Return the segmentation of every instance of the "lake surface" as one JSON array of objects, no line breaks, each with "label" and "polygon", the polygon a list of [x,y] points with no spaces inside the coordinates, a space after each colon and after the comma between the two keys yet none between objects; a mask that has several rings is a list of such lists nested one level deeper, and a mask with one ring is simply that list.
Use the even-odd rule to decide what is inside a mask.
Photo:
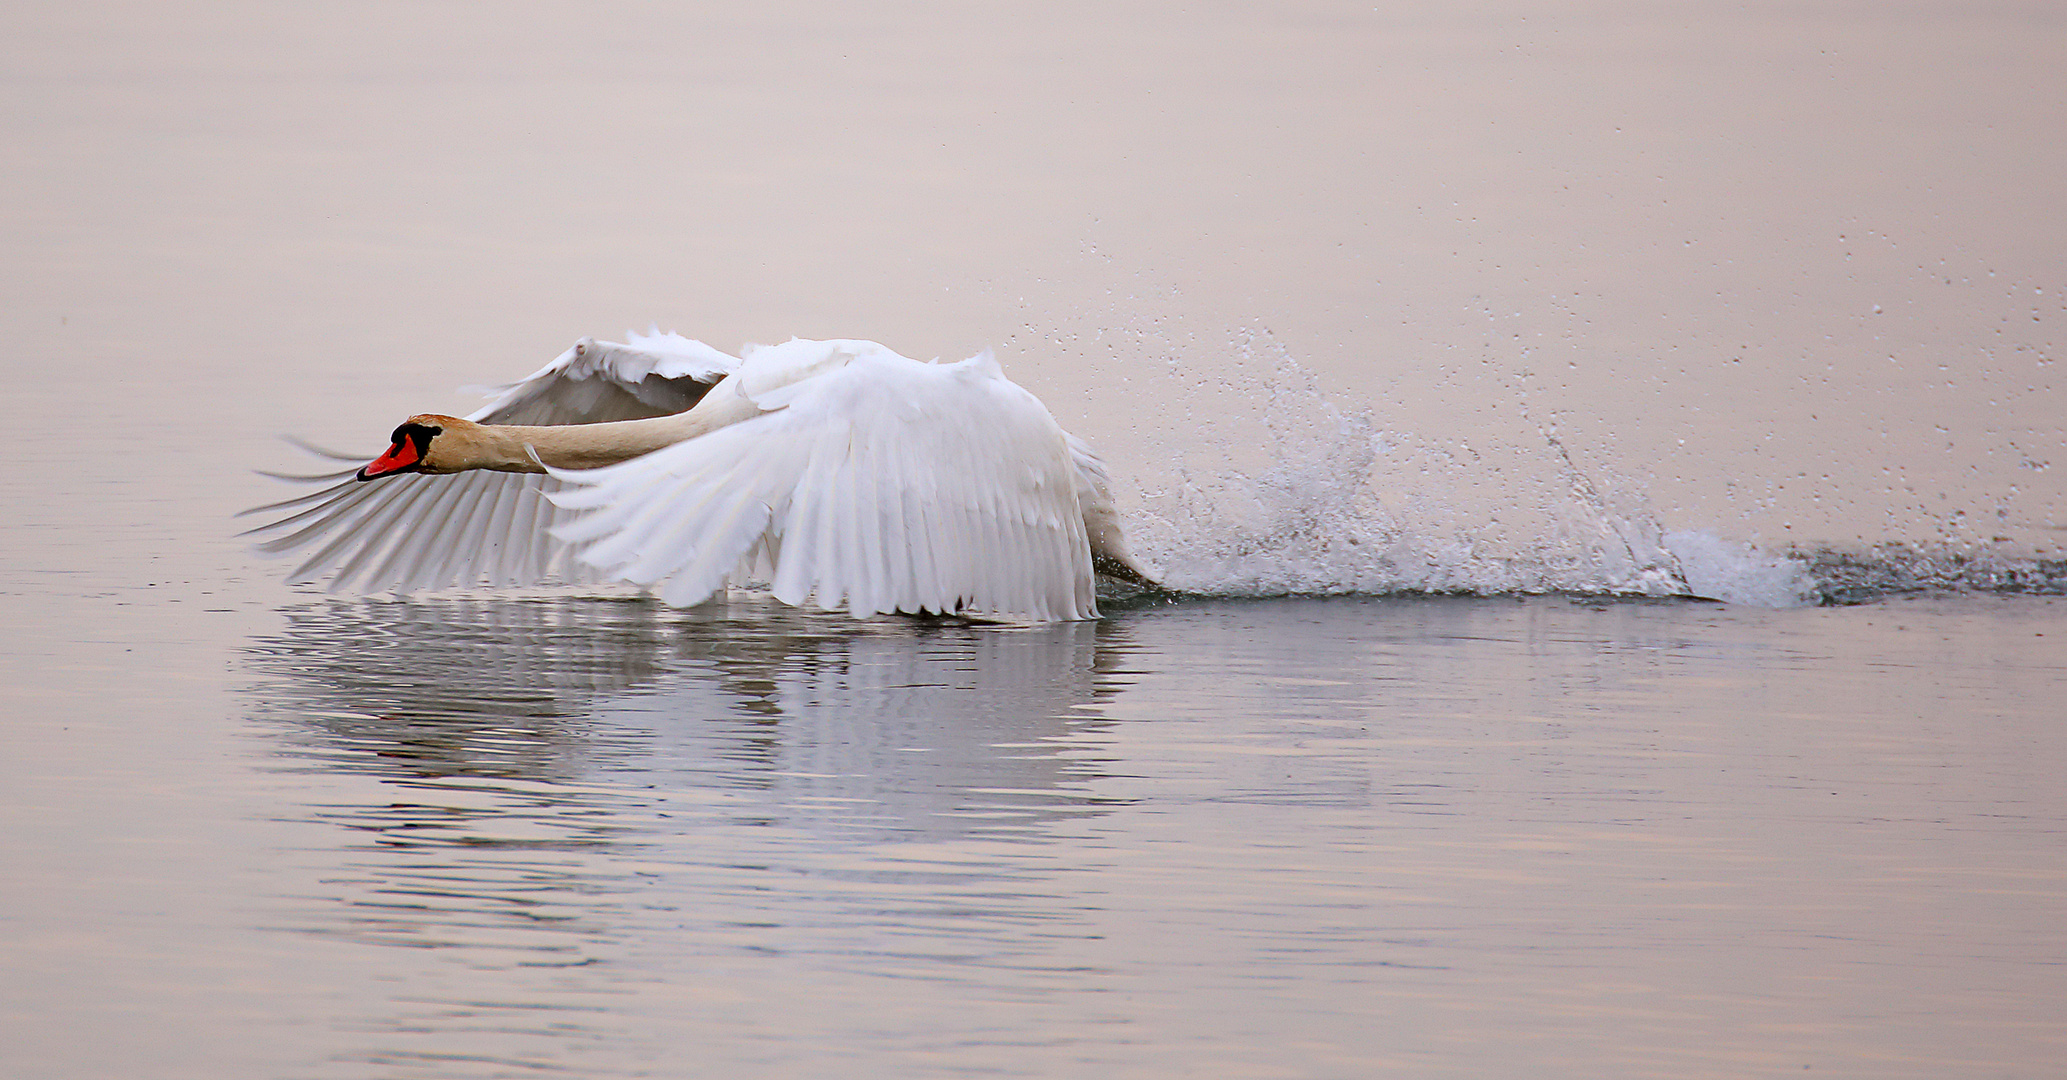
[{"label": "lake surface", "polygon": [[[2066,321],[2067,21],[2048,5],[1468,5],[846,7],[782,1],[735,13],[634,5],[356,6],[331,11],[28,3],[0,16],[9,468],[0,484],[0,1073],[9,1077],[1010,1076],[2046,1077],[2067,1054],[2067,493],[2059,328]],[[237,537],[236,511],[283,495],[255,471],[305,465],[279,433],[372,453],[401,416],[473,407],[457,387],[519,378],[569,344],[653,321],[718,345],[849,335],[950,359],[985,348],[1109,458],[1134,545],[1185,596],[1108,604],[1103,621],[1029,629],[794,612],[749,589],[690,611],[611,589],[366,597],[291,586]]]},{"label": "lake surface", "polygon": [[751,596],[685,613],[637,599],[339,600],[293,604],[226,658],[234,675],[132,667],[89,695],[70,678],[10,732],[9,1071],[24,1076],[1000,1075],[1453,1076],[2040,1075],[2059,1057],[2066,733],[2057,711],[2067,601],[1968,598],[1788,612],[1680,601],[1381,598],[1193,602],[1034,631],[803,615]]}]

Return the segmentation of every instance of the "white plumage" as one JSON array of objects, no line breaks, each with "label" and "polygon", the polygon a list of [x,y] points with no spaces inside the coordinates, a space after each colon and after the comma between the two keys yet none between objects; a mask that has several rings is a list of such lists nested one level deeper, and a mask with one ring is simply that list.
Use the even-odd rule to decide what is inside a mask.
[{"label": "white plumage", "polygon": [[737,579],[759,578],[785,603],[868,614],[935,612],[1049,621],[1097,617],[1093,567],[1147,585],[1120,536],[1101,463],[986,354],[953,364],[920,363],[869,341],[800,341],[748,349],[739,360],[674,334],[648,334],[621,345],[585,340],[468,419],[419,415],[397,429],[393,449],[357,474],[325,490],[260,509],[298,512],[252,531],[285,533],[262,546],[273,551],[320,546],[294,576],[405,589],[606,577],[651,586],[670,605],[698,604]]}]

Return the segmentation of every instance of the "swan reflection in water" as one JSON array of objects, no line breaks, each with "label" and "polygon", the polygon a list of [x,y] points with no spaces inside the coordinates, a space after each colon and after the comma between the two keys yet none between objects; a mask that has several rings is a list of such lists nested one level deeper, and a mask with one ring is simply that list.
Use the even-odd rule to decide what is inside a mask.
[{"label": "swan reflection in water", "polygon": [[294,783],[282,814],[327,826],[279,858],[283,884],[269,926],[382,949],[375,997],[337,1016],[339,1076],[370,1065],[408,1075],[471,1075],[515,1065],[598,1074],[596,1054],[651,1057],[622,1009],[643,988],[752,977],[775,960],[837,978],[942,970],[930,953],[952,940],[955,953],[1011,971],[1066,928],[1024,910],[1061,906],[1061,885],[1028,870],[1027,845],[1062,836],[1111,804],[1095,796],[1097,704],[1121,690],[1127,631],[1113,621],[1006,630],[938,620],[857,620],[800,612],[751,594],[685,611],[642,599],[567,598],[334,601],[290,608],[283,632],[250,645],[252,717]]},{"label": "swan reflection in water", "polygon": [[[563,598],[440,600],[375,599],[313,603],[288,610],[285,632],[250,646],[254,715],[277,744],[284,769],[311,776],[309,816],[347,829],[344,847],[307,851],[349,915],[343,928],[319,914],[314,930],[388,944],[518,949],[523,965],[593,963],[637,907],[627,895],[688,889],[765,907],[768,873],[832,880],[859,873],[883,880],[879,852],[973,839],[1024,840],[1111,805],[1090,792],[1099,765],[1081,743],[1107,722],[1084,707],[1120,690],[1126,630],[1113,621],[1001,629],[948,620],[857,621],[796,611],[752,594],[682,612],[645,599]],[[978,860],[921,873],[975,880],[996,871]]]},{"label": "swan reflection in water", "polygon": [[[697,788],[755,792],[753,812],[771,821],[813,821],[898,834],[958,833],[1088,805],[1073,792],[1094,775],[1084,760],[1059,756],[1060,741],[1101,723],[1081,708],[1117,694],[1126,631],[1112,621],[1004,629],[947,620],[857,621],[795,611],[749,595],[684,612],[642,598],[380,599],[319,603],[288,609],[286,631],[250,647],[259,707],[300,769],[374,775],[395,782],[494,780],[657,795]],[[824,809],[835,801],[852,807],[844,816]]]}]

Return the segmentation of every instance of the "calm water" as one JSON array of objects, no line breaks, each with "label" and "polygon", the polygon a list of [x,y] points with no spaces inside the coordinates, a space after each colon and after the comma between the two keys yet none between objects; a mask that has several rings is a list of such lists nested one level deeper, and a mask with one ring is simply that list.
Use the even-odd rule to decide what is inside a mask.
[{"label": "calm water", "polygon": [[340,1076],[689,1075],[1554,1075],[2041,1075],[2062,1052],[2067,728],[2057,722],[2067,602],[1970,599],[1782,612],[1680,602],[1369,599],[1204,602],[1126,612],[1100,623],[1028,631],[803,617],[753,598],[683,614],[632,598],[306,602],[240,646],[227,695],[71,724],[21,717],[11,790],[37,819],[10,838],[12,879],[7,1008],[12,1075]]},{"label": "calm water", "polygon": [[[531,2],[499,12],[382,3],[319,11],[28,2],[0,17],[0,244],[9,268],[0,557],[0,1074],[10,1078],[713,1077],[2043,1077],[2067,1054],[2067,561],[2067,434],[2058,368],[2067,246],[2067,25],[2049,5],[1470,5],[845,7],[800,0],[736,12]],[[1034,631],[798,614],[749,593],[686,612],[627,595],[337,596],[291,587],[233,536],[235,511],[281,495],[251,470],[303,465],[275,433],[368,450],[405,414],[473,407],[454,387],[520,377],[579,337],[655,320],[723,347],[796,335],[875,337],[911,355],[958,357],[985,347],[1109,457],[1139,552],[1201,596]],[[1694,590],[1744,603],[1600,595]]]}]

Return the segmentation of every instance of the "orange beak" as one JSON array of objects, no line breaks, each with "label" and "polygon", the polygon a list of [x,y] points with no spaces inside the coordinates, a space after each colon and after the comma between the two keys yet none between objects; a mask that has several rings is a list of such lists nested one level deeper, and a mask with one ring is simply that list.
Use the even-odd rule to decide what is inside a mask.
[{"label": "orange beak", "polygon": [[364,481],[395,473],[407,471],[419,464],[421,456],[414,439],[404,437],[396,440],[387,452],[358,471],[357,479]]}]

